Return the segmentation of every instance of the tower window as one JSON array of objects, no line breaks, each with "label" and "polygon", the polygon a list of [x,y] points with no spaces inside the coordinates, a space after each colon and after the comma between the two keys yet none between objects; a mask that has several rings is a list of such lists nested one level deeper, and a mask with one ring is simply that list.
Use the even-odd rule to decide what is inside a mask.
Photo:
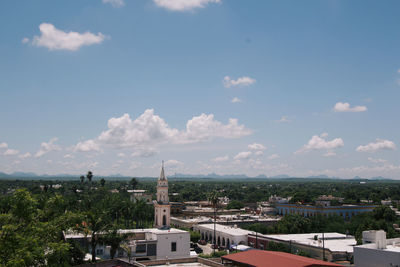
[{"label": "tower window", "polygon": [[175,252],[177,247],[177,246],[176,242],[172,242],[171,245],[171,252]]}]

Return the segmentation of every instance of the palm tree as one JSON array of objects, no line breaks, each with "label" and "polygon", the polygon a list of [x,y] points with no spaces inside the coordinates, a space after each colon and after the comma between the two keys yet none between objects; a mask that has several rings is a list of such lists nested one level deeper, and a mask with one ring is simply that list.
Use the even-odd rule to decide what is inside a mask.
[{"label": "palm tree", "polygon": [[85,178],[82,174],[80,177],[80,182],[83,183]]},{"label": "palm tree", "polygon": [[209,194],[208,199],[208,200],[212,205],[214,209],[214,226],[213,243],[213,253],[215,256],[216,238],[216,212],[218,201],[218,195],[216,191],[213,191]]},{"label": "palm tree", "polygon": [[88,171],[87,175],[86,173],[86,178],[87,178],[90,184],[92,184],[93,174],[91,171]]}]

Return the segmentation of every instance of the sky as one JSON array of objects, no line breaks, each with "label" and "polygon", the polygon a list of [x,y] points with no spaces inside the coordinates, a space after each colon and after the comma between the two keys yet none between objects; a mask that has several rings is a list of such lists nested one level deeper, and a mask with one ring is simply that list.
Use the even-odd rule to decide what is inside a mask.
[{"label": "sky", "polygon": [[283,174],[299,177],[322,175],[346,178],[383,176],[400,180],[400,104],[400,32],[399,1],[337,0],[316,1],[216,0],[73,0],[0,1],[0,172],[10,173],[18,171],[42,174],[83,174],[90,170],[96,175],[157,176],[163,159],[167,175],[172,176],[176,173],[193,174],[237,174],[273,176]]}]

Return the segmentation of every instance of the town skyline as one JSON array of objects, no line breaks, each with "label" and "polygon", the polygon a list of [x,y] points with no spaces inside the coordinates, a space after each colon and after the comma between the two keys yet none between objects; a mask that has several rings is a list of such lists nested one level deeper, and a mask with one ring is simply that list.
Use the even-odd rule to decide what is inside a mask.
[{"label": "town skyline", "polygon": [[[15,3],[11,2],[0,3],[0,53],[2,78],[0,82],[0,125],[0,172],[34,172],[38,174],[82,174],[89,170],[102,175],[121,174],[127,176],[156,176],[163,158],[168,176],[175,173],[196,174],[236,174],[273,176],[284,174],[295,177],[322,175],[347,178],[358,176],[369,178],[379,176],[400,179],[399,143],[400,129],[397,116],[400,112],[400,57],[397,51],[400,44],[400,34],[397,29],[399,3],[392,1],[379,7],[372,1],[337,1],[290,3],[266,1],[247,2],[219,0],[178,1],[158,0],[149,1],[97,0],[55,3],[47,1]],[[25,18],[21,22],[15,14],[19,14]]]}]

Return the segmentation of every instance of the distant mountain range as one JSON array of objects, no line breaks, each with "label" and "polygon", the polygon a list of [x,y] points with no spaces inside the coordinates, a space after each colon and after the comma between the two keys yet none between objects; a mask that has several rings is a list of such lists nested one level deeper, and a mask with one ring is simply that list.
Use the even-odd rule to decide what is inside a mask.
[{"label": "distant mountain range", "polygon": [[[195,175],[193,174],[189,174],[175,173],[177,174],[167,176],[170,178],[197,178],[220,179],[244,179],[248,178],[257,179],[300,179],[304,178],[309,179],[344,179],[339,177],[330,177],[326,175],[317,175],[305,177],[297,177],[291,176],[284,174],[272,176],[269,177],[263,174],[257,176],[251,177],[244,174],[239,174],[219,175],[215,173],[212,173],[204,175],[200,174]],[[47,179],[78,179],[80,175],[63,174],[51,175],[45,174],[41,175],[31,172],[15,172],[8,174],[0,171],[0,179]],[[111,178],[116,179],[120,178],[125,179],[131,178],[133,176],[126,176],[119,174],[114,174],[112,175],[96,175],[95,178]],[[368,178],[364,178],[357,176],[350,180],[373,180],[377,181],[384,180],[393,180],[393,179],[380,176],[376,177]]]}]

